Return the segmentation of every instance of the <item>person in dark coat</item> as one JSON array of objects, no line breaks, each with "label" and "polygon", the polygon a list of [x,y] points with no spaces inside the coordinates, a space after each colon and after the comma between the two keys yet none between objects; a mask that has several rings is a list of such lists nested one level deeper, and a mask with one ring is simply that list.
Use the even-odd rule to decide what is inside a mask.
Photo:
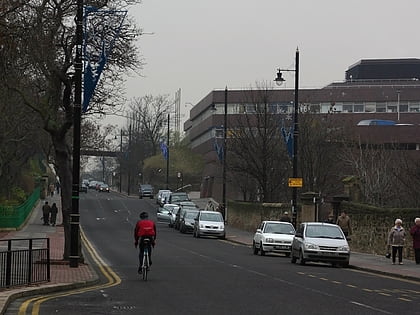
[{"label": "person in dark coat", "polygon": [[44,221],[43,225],[49,225],[49,218],[51,210],[51,208],[47,200],[42,208],[43,216],[43,221]]},{"label": "person in dark coat", "polygon": [[284,222],[288,222],[291,223],[291,219],[288,212],[286,211],[285,211],[280,219],[280,221]]},{"label": "person in dark coat", "polygon": [[416,264],[420,264],[420,218],[416,218],[415,221],[415,225],[410,229],[410,233],[412,237],[413,241],[413,247],[415,256],[415,260]]},{"label": "person in dark coat", "polygon": [[53,203],[51,207],[50,214],[51,212],[50,221],[51,225],[54,226],[56,225],[56,219],[58,211],[58,209],[56,205],[56,203]]}]

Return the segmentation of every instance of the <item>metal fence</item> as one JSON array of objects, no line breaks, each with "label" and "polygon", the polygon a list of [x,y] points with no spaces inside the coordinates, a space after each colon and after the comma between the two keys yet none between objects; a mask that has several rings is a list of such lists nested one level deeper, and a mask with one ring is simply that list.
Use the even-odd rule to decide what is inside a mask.
[{"label": "metal fence", "polygon": [[28,285],[50,281],[50,245],[49,238],[33,238],[29,239],[8,239],[0,240],[0,288],[8,288],[16,286]]}]

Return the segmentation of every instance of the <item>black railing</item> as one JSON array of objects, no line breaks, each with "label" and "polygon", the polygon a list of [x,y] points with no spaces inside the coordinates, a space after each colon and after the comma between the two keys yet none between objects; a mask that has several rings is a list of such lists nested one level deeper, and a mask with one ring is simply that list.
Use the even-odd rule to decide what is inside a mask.
[{"label": "black railing", "polygon": [[50,245],[49,238],[33,238],[29,239],[6,239],[0,240],[0,288],[7,288],[17,286],[27,285],[51,281],[50,280]]}]

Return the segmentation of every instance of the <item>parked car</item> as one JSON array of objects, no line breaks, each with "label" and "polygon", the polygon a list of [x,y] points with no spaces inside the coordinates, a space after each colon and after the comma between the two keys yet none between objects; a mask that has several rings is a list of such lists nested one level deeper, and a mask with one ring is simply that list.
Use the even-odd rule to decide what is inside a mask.
[{"label": "parked car", "polygon": [[287,257],[290,256],[291,248],[292,241],[295,234],[295,230],[292,224],[288,222],[274,221],[262,221],[253,238],[252,249],[254,254],[257,255],[259,252],[261,256],[268,252],[276,252],[285,254]]},{"label": "parked car", "polygon": [[197,208],[197,210],[187,209],[183,214],[180,220],[180,226],[179,231],[182,233],[192,232],[194,227],[194,222],[197,215],[199,211]]},{"label": "parked car", "polygon": [[177,212],[174,225],[174,228],[178,230],[180,229],[181,218],[182,218],[185,212],[185,211],[190,210],[198,211],[199,210],[195,207],[187,206],[180,206],[180,210]]},{"label": "parked car", "polygon": [[182,201],[178,203],[181,207],[185,207],[198,208],[198,206],[192,201]]},{"label": "parked car", "polygon": [[162,208],[166,209],[170,212],[171,216],[170,218],[169,227],[174,227],[176,216],[179,210],[180,210],[180,206],[179,205],[171,204],[164,204]]},{"label": "parked car", "polygon": [[198,238],[202,236],[215,236],[220,238],[224,240],[226,236],[223,215],[219,212],[215,211],[199,211],[194,221],[193,236]]},{"label": "parked car", "polygon": [[160,207],[157,210],[157,221],[160,222],[164,222],[170,224],[171,219],[172,215],[169,209],[168,208]]},{"label": "parked car", "polygon": [[156,196],[156,204],[163,206],[168,201],[169,197],[169,196],[171,192],[170,190],[159,190]]},{"label": "parked car", "polygon": [[142,199],[143,197],[147,197],[151,199],[153,199],[153,187],[149,184],[141,184],[139,188],[139,198]]},{"label": "parked car", "polygon": [[169,197],[168,203],[174,204],[178,204],[181,202],[186,201],[190,201],[190,199],[187,193],[185,192],[172,192]]},{"label": "parked car", "polygon": [[349,264],[350,256],[350,249],[345,236],[343,232],[339,226],[334,224],[315,222],[307,222],[299,225],[293,238],[291,254],[291,262],[295,264],[298,259],[301,265],[304,265],[307,261],[331,263],[333,266],[340,265],[346,268]]},{"label": "parked car", "polygon": [[110,189],[108,185],[103,183],[99,185],[98,190],[100,192],[108,192],[109,194],[110,190]]}]

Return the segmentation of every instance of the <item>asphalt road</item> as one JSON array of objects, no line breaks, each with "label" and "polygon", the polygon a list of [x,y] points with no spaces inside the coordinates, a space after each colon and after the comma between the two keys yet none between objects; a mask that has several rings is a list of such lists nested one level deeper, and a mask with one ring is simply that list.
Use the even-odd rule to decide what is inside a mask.
[{"label": "asphalt road", "polygon": [[[212,238],[193,238],[191,234],[182,234],[164,224],[158,224],[157,244],[153,253],[153,265],[147,282],[143,281],[137,273],[138,253],[133,244],[133,230],[140,211],[148,211],[155,220],[156,207],[155,200],[126,198],[113,193],[98,193],[91,191],[80,199],[81,227],[93,249],[101,258],[99,272],[102,276],[102,284],[70,294],[61,293],[56,296],[45,296],[45,300],[39,305],[39,314],[239,314],[400,314],[405,313],[420,314],[420,283],[319,264],[309,264],[302,266],[290,263],[290,259],[279,255],[254,256],[249,247]],[[26,301],[22,299],[15,302],[11,312]],[[108,276],[115,271],[115,277]]]}]

